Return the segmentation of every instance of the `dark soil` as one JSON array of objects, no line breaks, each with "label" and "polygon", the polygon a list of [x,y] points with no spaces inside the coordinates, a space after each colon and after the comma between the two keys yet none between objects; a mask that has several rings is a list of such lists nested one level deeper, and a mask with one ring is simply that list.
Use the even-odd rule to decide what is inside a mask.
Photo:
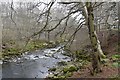
[{"label": "dark soil", "polygon": [[116,68],[108,66],[102,66],[102,72],[99,73],[94,75],[95,76],[92,76],[89,69],[87,68],[81,70],[77,72],[74,72],[72,78],[106,78],[115,77],[113,76],[118,75],[118,68]]},{"label": "dark soil", "polygon": [[89,65],[88,63],[87,67],[78,71],[73,73],[72,78],[110,78],[116,75],[118,75],[118,68],[116,68],[112,66],[111,66],[113,62],[111,60],[111,56],[118,53],[118,49],[117,51],[118,47],[118,34],[113,34],[108,38],[107,43],[106,45],[102,45],[103,52],[104,52],[109,60],[110,60],[107,64],[107,65],[102,64],[101,69],[102,67],[102,72],[98,73],[93,76],[90,74],[90,69],[92,68],[90,63]]}]

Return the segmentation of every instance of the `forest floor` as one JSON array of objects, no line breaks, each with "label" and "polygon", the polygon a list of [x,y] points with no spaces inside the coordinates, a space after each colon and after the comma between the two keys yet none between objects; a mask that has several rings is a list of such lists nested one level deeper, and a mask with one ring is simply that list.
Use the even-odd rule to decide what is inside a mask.
[{"label": "forest floor", "polygon": [[73,76],[72,74],[71,78],[111,78],[115,77],[119,75],[118,73],[119,73],[118,67],[113,67],[112,65],[114,61],[113,61],[111,57],[112,57],[112,55],[118,54],[118,35],[112,35],[108,41],[108,45],[103,47],[102,48],[104,52],[105,54],[106,52],[107,59],[110,61],[106,62],[108,63],[102,64],[101,69],[102,67],[102,72],[98,73],[93,76],[90,74],[91,69],[90,71],[91,68],[92,70],[91,64],[87,64],[86,66],[87,67],[76,72],[73,72]]}]

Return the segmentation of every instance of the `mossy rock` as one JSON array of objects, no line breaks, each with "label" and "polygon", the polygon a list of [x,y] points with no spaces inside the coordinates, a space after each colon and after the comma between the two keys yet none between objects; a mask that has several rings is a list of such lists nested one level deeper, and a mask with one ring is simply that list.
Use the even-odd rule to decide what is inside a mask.
[{"label": "mossy rock", "polygon": [[39,40],[34,40],[32,41],[31,41],[27,44],[26,49],[29,50],[34,49],[32,50],[36,49],[41,48],[41,49],[47,47],[48,45],[49,44],[45,41]]},{"label": "mossy rock", "polygon": [[51,68],[47,71],[56,71],[56,68]]},{"label": "mossy rock", "polygon": [[66,73],[70,70],[68,69],[70,68],[66,67],[64,69],[63,67],[63,72]]},{"label": "mossy rock", "polygon": [[67,62],[66,61],[62,61],[57,63],[60,67],[61,66],[67,65]]},{"label": "mossy rock", "polygon": [[53,78],[54,76],[54,74],[49,74],[47,78]]},{"label": "mossy rock", "polygon": [[62,78],[63,79],[67,77],[64,76],[59,76],[57,77],[61,79]]},{"label": "mossy rock", "polygon": [[7,60],[10,59],[10,56],[4,56],[3,58]]},{"label": "mossy rock", "polygon": [[72,65],[72,66],[69,67],[69,70],[70,72],[77,71],[77,68],[76,67]]},{"label": "mossy rock", "polygon": [[67,77],[71,77],[72,76],[72,72],[68,72],[64,75]]},{"label": "mossy rock", "polygon": [[77,71],[77,68],[73,65],[69,65],[71,66],[68,66],[64,68],[63,67],[63,71],[64,73]]},{"label": "mossy rock", "polygon": [[64,76],[55,76],[52,74],[48,76],[47,79],[48,80],[65,80],[66,77]]},{"label": "mossy rock", "polygon": [[83,64],[79,62],[76,62],[77,69],[81,69],[83,66]]},{"label": "mossy rock", "polygon": [[20,52],[18,52],[22,49],[14,48],[7,48],[9,49],[5,49],[3,52],[2,57],[5,58],[5,56],[19,56],[20,54]]}]

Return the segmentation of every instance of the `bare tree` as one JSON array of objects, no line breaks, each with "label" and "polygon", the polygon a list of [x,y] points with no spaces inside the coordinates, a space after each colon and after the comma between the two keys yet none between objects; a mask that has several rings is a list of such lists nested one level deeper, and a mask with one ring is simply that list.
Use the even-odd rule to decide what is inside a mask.
[{"label": "bare tree", "polygon": [[[98,27],[97,20],[95,23],[95,19],[98,19],[99,21],[104,20],[101,18],[102,14],[96,18],[96,15],[94,14],[94,10],[97,10],[98,7],[104,4],[103,2],[99,3],[85,2],[58,2],[60,3],[52,2],[48,3],[40,2],[32,4],[32,3],[27,4],[27,10],[25,7],[25,4],[20,3],[19,6],[19,7],[16,11],[13,6],[13,1],[10,5],[11,11],[10,17],[12,21],[15,25],[20,24],[15,21],[13,17],[15,15],[13,15],[14,13],[23,17],[24,18],[21,22],[23,27],[24,26],[28,26],[24,22],[28,21],[28,24],[32,23],[33,22],[32,26],[34,26],[32,29],[36,27],[37,27],[38,30],[32,31],[35,33],[31,34],[33,35],[27,36],[27,42],[25,46],[26,46],[31,39],[32,38],[45,32],[46,33],[48,34],[48,40],[50,39],[50,35],[53,31],[57,30],[55,36],[55,37],[58,36],[62,37],[67,31],[68,28],[73,29],[73,31],[70,36],[67,37],[68,41],[66,41],[65,46],[68,45],[70,46],[74,40],[77,33],[82,28],[87,26],[87,27],[89,31],[89,37],[91,42],[93,54],[91,55],[92,61],[93,73],[97,73],[101,71],[100,64],[101,58],[106,57],[103,52],[101,48],[100,42],[97,35],[96,28],[94,27]],[[107,24],[108,20],[108,19],[110,15],[106,15],[108,16],[102,16],[105,17],[105,24]],[[55,14],[54,10],[59,11],[60,9],[61,13],[57,13],[57,11]],[[106,10],[110,11],[111,7],[112,8],[114,7],[112,6]],[[41,5],[43,7],[42,5],[44,5],[44,8],[42,9],[40,9]],[[25,8],[22,8],[22,4],[24,7]],[[58,6],[59,8],[55,7]],[[102,24],[101,22],[100,25]],[[33,18],[35,19],[32,19]],[[75,25],[72,25],[73,24]]]}]

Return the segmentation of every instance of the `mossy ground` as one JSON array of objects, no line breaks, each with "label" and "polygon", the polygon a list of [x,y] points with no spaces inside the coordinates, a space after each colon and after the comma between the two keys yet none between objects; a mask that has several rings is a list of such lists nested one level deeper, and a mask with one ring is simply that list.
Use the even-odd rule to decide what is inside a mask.
[{"label": "mossy ground", "polygon": [[9,58],[22,55],[22,53],[27,52],[34,51],[38,49],[42,49],[47,48],[54,47],[57,45],[55,43],[46,41],[44,40],[35,40],[29,41],[29,42],[26,46],[20,47],[13,41],[11,39],[11,41],[3,43],[2,56],[3,59]]},{"label": "mossy ground", "polygon": [[[62,77],[63,79],[76,78],[109,78],[111,80],[119,80],[120,78],[120,76],[118,74],[118,69],[120,66],[120,61],[119,63],[120,55],[118,54],[119,52],[119,45],[116,40],[115,43],[114,44],[110,43],[108,47],[106,47],[107,49],[104,48],[103,51],[107,53],[106,56],[108,56],[104,59],[102,59],[101,64],[102,72],[94,75],[95,76],[90,75],[90,70],[92,69],[90,61],[91,61],[91,57],[90,56],[91,52],[90,49],[88,49],[84,47],[84,49],[83,50],[79,50],[75,51],[70,54],[71,56],[72,59],[73,57],[72,61],[65,63],[67,65],[63,65],[60,67],[56,68],[56,69],[50,77],[53,79],[60,79]],[[77,70],[75,69],[71,71],[71,69],[67,66],[72,65],[76,68],[77,68]],[[112,41],[114,41],[115,38],[111,38]]]},{"label": "mossy ground", "polygon": [[75,58],[74,59],[71,55],[72,61],[65,62],[65,61],[58,62],[58,67],[55,68],[53,72],[53,70],[51,71],[51,68],[49,71],[52,72],[52,74],[48,75],[48,79],[49,78],[54,80],[55,79],[60,79],[60,78],[64,79],[68,78],[72,76],[74,72],[76,72],[80,69],[84,68],[86,65],[87,64],[88,64],[90,59],[89,58],[91,57],[87,56],[88,54],[85,55],[84,53],[87,53],[83,50],[78,50],[80,51],[76,51],[70,54],[74,54]]}]

